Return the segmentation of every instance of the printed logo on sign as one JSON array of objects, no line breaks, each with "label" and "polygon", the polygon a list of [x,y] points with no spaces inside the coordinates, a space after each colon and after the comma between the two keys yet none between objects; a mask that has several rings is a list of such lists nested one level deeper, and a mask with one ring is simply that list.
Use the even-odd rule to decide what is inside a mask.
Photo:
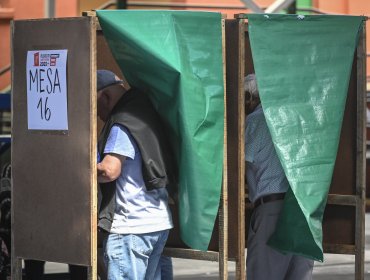
[{"label": "printed logo on sign", "polygon": [[61,55],[57,54],[41,53],[40,58],[40,63],[37,65],[34,66],[52,66],[50,67],[56,66],[57,62],[57,58]]},{"label": "printed logo on sign", "polygon": [[56,66],[57,59],[59,56],[59,54],[51,54],[50,57],[50,66]]},{"label": "printed logo on sign", "polygon": [[34,53],[34,66],[39,66],[39,52],[35,52],[37,53]]}]

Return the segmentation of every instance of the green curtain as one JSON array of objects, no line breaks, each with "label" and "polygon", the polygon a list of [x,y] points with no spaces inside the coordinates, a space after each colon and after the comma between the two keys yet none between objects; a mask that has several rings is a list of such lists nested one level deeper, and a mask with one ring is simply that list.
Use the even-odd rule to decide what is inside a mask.
[{"label": "green curtain", "polygon": [[250,14],[248,18],[252,53],[262,106],[274,145],[290,185],[275,233],[269,241],[269,245],[285,253],[290,252],[317,260],[323,261],[322,236],[322,219],[336,158],[351,69],[359,31],[364,19],[363,17],[347,16],[311,16]]},{"label": "green curtain", "polygon": [[98,10],[97,14],[105,37],[118,64],[130,84],[147,92],[167,125],[173,146],[176,151],[179,167],[179,214],[181,238],[192,249],[207,250],[218,210],[222,180],[223,159],[224,93],[221,13],[170,11],[146,11]]}]

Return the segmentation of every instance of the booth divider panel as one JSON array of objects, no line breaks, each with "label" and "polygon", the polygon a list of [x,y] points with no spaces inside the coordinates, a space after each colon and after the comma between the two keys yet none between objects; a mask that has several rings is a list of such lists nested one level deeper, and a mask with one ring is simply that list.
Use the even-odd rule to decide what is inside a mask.
[{"label": "booth divider panel", "polygon": [[[21,21],[15,21],[13,28],[13,48],[12,61],[13,69],[12,92],[12,208],[12,218],[13,250],[15,258],[24,258],[93,266],[96,234],[96,170],[96,135],[93,130],[96,119],[96,89],[94,52],[95,44],[91,31],[94,27],[91,18],[70,18],[68,19],[56,19]],[[26,58],[28,50],[61,50],[67,48],[67,79],[68,131],[29,130],[27,124]]]}]

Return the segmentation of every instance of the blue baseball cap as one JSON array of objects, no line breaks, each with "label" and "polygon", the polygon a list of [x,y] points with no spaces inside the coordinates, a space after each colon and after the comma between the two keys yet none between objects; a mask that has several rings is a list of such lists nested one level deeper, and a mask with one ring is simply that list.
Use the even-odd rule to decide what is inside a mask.
[{"label": "blue baseball cap", "polygon": [[101,90],[109,86],[116,84],[122,84],[124,83],[116,74],[111,71],[107,70],[97,70],[97,91]]}]

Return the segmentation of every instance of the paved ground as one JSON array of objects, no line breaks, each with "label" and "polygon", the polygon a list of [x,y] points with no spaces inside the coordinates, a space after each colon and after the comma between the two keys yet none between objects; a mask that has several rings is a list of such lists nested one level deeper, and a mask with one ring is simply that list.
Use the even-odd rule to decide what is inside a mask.
[{"label": "paved ground", "polygon": [[[354,264],[355,260],[354,256],[346,255],[340,255],[326,254],[325,257],[324,263],[315,263],[313,280],[350,280],[354,279]],[[218,263],[214,262],[177,259],[173,259],[174,271],[174,278],[181,280],[195,280],[199,279],[210,280],[214,280],[218,279]],[[370,214],[366,214],[366,235],[365,258],[365,279],[370,280]],[[63,264],[51,263],[46,263],[46,273],[50,273],[67,272],[67,266]],[[230,279],[235,279],[235,270],[233,262],[229,262],[230,274]]]},{"label": "paved ground", "polygon": [[[325,256],[325,263],[315,263],[313,280],[345,280],[354,279],[354,256],[333,255],[329,254]],[[174,259],[174,267],[175,279],[200,279],[211,280],[218,279],[218,263],[214,263],[199,261],[195,261]],[[370,280],[370,267],[369,263],[370,259],[370,255],[368,251],[365,272],[366,274],[365,279]],[[231,279],[235,279],[234,266],[233,268],[234,263],[230,262],[228,267],[233,270],[229,275]]]}]

